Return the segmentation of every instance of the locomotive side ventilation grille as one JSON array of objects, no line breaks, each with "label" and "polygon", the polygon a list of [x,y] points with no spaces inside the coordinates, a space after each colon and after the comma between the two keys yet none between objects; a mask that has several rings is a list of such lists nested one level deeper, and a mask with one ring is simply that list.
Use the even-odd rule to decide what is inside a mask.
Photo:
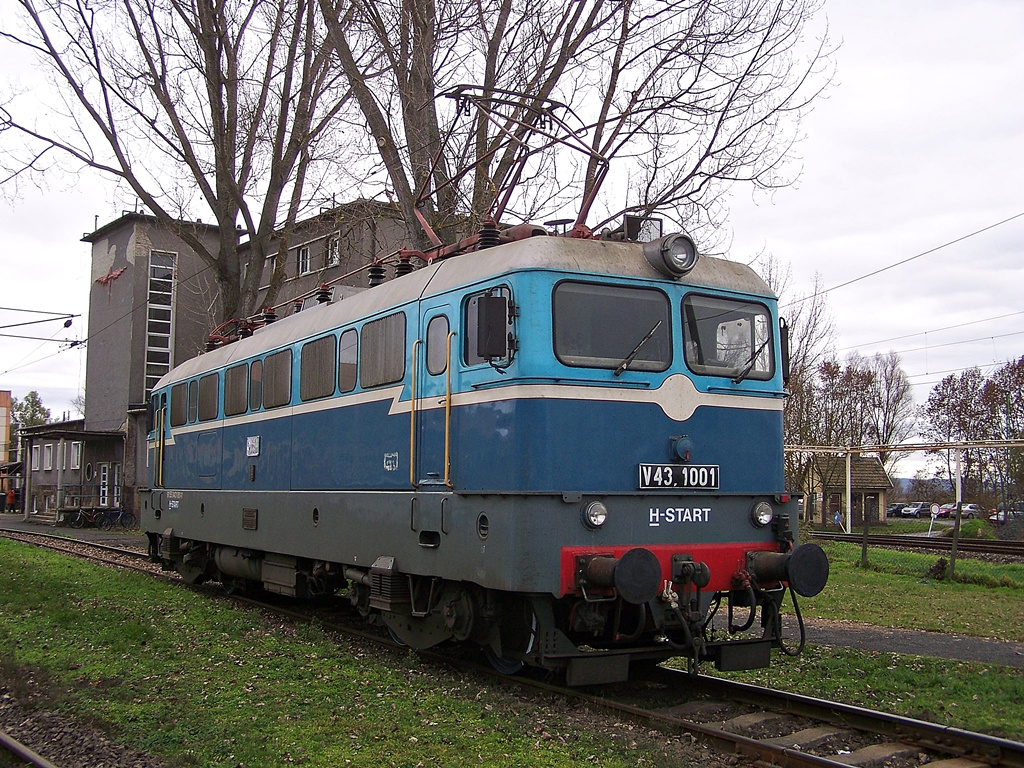
[{"label": "locomotive side ventilation grille", "polygon": [[370,607],[389,612],[396,610],[397,606],[410,603],[411,599],[408,581],[395,567],[395,558],[390,556],[380,556],[374,563],[370,571],[371,580],[370,589]]}]

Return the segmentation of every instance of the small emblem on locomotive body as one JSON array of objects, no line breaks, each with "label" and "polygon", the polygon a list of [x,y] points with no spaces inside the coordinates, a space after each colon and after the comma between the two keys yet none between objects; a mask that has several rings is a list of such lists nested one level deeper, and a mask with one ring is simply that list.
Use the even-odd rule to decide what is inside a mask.
[{"label": "small emblem on locomotive body", "polygon": [[384,469],[389,472],[396,471],[399,467],[399,452],[395,452],[391,453],[384,453],[383,460]]}]

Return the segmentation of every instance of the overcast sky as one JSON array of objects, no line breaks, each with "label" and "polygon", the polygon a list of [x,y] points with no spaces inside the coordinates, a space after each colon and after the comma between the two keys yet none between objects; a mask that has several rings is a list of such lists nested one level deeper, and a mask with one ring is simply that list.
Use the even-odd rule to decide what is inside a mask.
[{"label": "overcast sky", "polygon": [[[825,0],[830,35],[838,42],[835,82],[804,123],[805,138],[797,148],[804,170],[797,185],[752,200],[748,190],[734,191],[731,258],[746,262],[762,250],[793,267],[792,292],[809,293],[815,272],[829,289],[937,248],[932,252],[827,294],[837,330],[837,353],[899,351],[919,403],[945,374],[977,365],[986,373],[1024,353],[1024,123],[1024,3],[1020,0]],[[39,318],[6,309],[25,308],[83,315],[66,331],[56,322],[0,329],[0,333],[73,339],[84,337],[89,283],[89,249],[80,237],[122,213],[103,189],[85,178],[44,191],[25,190],[16,202],[0,202],[0,326]],[[35,388],[58,418],[84,385],[85,352],[53,342],[0,337],[0,389],[10,389],[18,397]]]}]

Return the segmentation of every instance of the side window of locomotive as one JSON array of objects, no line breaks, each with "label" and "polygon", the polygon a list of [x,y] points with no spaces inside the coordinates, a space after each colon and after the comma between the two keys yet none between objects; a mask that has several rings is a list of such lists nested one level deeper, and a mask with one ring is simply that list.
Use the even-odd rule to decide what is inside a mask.
[{"label": "side window of locomotive", "polygon": [[691,294],[683,300],[684,335],[687,366],[696,374],[735,377],[744,374],[744,378],[759,380],[770,380],[774,373],[771,315],[766,307],[760,304]]},{"label": "side window of locomotive", "polygon": [[226,369],[225,376],[224,410],[225,416],[231,416],[241,414],[246,411],[248,402],[248,365],[242,364]]},{"label": "side window of locomotive", "polygon": [[359,359],[360,373],[360,383],[363,389],[401,381],[405,372],[406,317],[404,313],[400,312],[366,323],[363,327]]},{"label": "side window of locomotive", "polygon": [[219,415],[219,374],[213,373],[202,377],[199,381],[199,401],[198,416],[200,421],[207,421],[216,419]]},{"label": "side window of locomotive", "polygon": [[448,317],[444,315],[437,315],[428,322],[426,344],[426,364],[428,372],[433,375],[444,373],[447,367],[447,348],[449,329]]},{"label": "side window of locomotive", "polygon": [[670,304],[667,296],[659,290],[613,285],[564,281],[555,286],[553,298],[554,352],[559,361],[570,366],[657,372],[667,370],[672,359]]},{"label": "side window of locomotive", "polygon": [[337,345],[335,336],[331,335],[303,344],[300,353],[300,399],[304,402],[333,395],[335,390]]},{"label": "side window of locomotive", "polygon": [[338,390],[342,393],[352,392],[355,388],[357,381],[357,366],[358,334],[353,328],[342,333],[339,342]]},{"label": "side window of locomotive", "polygon": [[187,423],[187,394],[188,384],[183,382],[172,386],[171,393],[170,423],[172,427],[182,426]]},{"label": "side window of locomotive", "polygon": [[255,412],[259,410],[262,405],[263,399],[263,360],[255,360],[250,364],[249,387],[248,397],[249,399],[249,410]]},{"label": "side window of locomotive", "polygon": [[268,356],[264,359],[263,376],[263,408],[272,408],[287,405],[291,399],[291,380],[292,354],[291,350],[287,349]]},{"label": "side window of locomotive", "polygon": [[194,423],[198,420],[199,404],[199,384],[198,380],[191,380],[188,385],[188,423]]},{"label": "side window of locomotive", "polygon": [[[492,296],[503,297],[507,304],[511,304],[511,294],[509,289],[503,285],[489,290],[469,296],[466,300],[463,327],[463,336],[464,340],[463,354],[466,365],[476,365],[488,362],[487,358],[479,354],[480,341],[479,337],[481,297]],[[506,337],[514,332],[514,328],[512,318],[507,318],[505,332]]]}]

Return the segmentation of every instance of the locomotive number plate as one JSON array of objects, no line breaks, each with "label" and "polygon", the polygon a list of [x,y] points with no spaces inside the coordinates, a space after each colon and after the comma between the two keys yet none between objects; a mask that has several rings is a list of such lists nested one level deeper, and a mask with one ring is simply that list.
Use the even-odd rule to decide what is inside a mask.
[{"label": "locomotive number plate", "polygon": [[682,465],[660,464],[639,464],[639,489],[659,489],[663,488],[705,490],[717,490],[719,486],[719,465]]}]

